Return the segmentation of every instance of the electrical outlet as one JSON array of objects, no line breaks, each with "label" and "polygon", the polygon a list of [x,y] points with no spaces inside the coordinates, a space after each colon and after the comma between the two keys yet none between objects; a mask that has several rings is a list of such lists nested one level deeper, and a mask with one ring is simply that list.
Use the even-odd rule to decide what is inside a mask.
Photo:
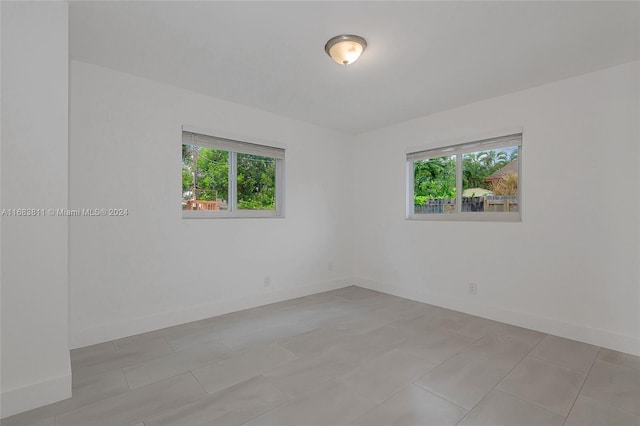
[{"label": "electrical outlet", "polygon": [[477,284],[475,283],[469,283],[468,286],[468,292],[472,295],[477,295]]},{"label": "electrical outlet", "polygon": [[268,275],[264,277],[264,287],[269,287],[271,284],[271,277]]}]

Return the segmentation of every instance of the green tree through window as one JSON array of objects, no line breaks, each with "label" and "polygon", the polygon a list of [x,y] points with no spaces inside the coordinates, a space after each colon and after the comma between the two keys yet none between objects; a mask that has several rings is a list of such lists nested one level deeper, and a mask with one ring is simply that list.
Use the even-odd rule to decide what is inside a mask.
[{"label": "green tree through window", "polygon": [[284,218],[284,187],[285,147],[279,146],[276,142],[262,141],[258,143],[186,130],[183,126],[182,139],[182,218]]},{"label": "green tree through window", "polygon": [[271,210],[275,209],[275,196],[276,180],[275,159],[271,158],[254,155],[237,153],[237,197],[239,209],[260,210]]}]

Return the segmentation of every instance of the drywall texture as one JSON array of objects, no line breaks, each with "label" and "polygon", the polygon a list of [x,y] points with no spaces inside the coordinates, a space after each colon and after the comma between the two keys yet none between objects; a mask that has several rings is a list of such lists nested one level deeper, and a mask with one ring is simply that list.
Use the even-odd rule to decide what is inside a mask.
[{"label": "drywall texture", "polygon": [[[3,209],[38,208],[67,208],[68,136],[68,5],[62,1],[43,4],[24,2],[2,2],[2,70],[1,193]],[[1,343],[2,349],[0,418],[71,396],[71,374],[69,356],[68,321],[68,219],[63,217],[25,217],[3,216],[1,226],[2,237],[1,282]]]},{"label": "drywall texture", "polygon": [[[352,182],[345,147],[349,139],[339,133],[90,64],[71,61],[70,143],[70,208],[124,208],[129,210],[126,217],[74,217],[70,219],[70,328],[72,347],[77,347],[257,305],[342,286],[351,274],[349,206]],[[181,125],[189,125],[262,140],[270,140],[287,146],[285,174],[285,219],[183,219],[181,211]],[[265,275],[270,277],[271,286],[265,286]]]},{"label": "drywall texture", "polygon": [[[369,209],[356,209],[354,272],[363,285],[396,294],[640,355],[639,232],[639,99],[640,62],[620,66],[451,110],[358,136],[353,146],[355,170],[354,201],[356,206],[376,206]],[[405,221],[405,151],[408,147],[445,145],[452,139],[469,138],[489,132],[520,126],[524,129],[522,156],[522,223],[506,223]],[[477,297],[469,294],[467,285],[472,282],[477,284]]]}]

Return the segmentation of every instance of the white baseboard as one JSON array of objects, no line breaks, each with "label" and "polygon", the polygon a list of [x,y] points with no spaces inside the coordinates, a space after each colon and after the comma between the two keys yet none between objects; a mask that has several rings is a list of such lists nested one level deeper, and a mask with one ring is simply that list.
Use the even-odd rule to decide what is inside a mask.
[{"label": "white baseboard", "polygon": [[355,285],[393,295],[458,311],[538,331],[611,349],[635,355],[640,357],[640,337],[571,323],[556,319],[538,316],[527,313],[518,312],[448,296],[405,287],[401,287],[363,278],[354,278],[351,282]]},{"label": "white baseboard", "polygon": [[351,280],[347,278],[342,278],[336,280],[279,290],[238,299],[228,299],[182,309],[124,321],[88,328],[70,333],[71,348],[74,349],[173,326],[255,307],[332,290],[351,285]]},{"label": "white baseboard", "polygon": [[17,388],[2,391],[0,399],[0,418],[5,418],[36,408],[66,399],[72,397],[72,377],[70,367],[67,374],[41,382],[28,385]]}]

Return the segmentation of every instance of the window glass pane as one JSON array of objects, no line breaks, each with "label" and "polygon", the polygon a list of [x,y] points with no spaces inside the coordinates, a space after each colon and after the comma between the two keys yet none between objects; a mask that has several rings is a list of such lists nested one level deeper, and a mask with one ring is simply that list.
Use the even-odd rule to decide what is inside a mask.
[{"label": "window glass pane", "polygon": [[449,156],[416,161],[414,163],[414,210],[415,214],[428,214],[455,213],[456,195],[456,156]]},{"label": "window glass pane", "polygon": [[219,211],[228,209],[228,194],[229,152],[216,149],[182,144],[182,210],[200,210]]},{"label": "window glass pane", "polygon": [[247,154],[237,153],[237,202],[238,210],[275,210],[276,172],[276,160],[273,158]]},{"label": "window glass pane", "polygon": [[518,212],[518,146],[469,153],[463,155],[462,173],[463,175],[462,212]]}]

